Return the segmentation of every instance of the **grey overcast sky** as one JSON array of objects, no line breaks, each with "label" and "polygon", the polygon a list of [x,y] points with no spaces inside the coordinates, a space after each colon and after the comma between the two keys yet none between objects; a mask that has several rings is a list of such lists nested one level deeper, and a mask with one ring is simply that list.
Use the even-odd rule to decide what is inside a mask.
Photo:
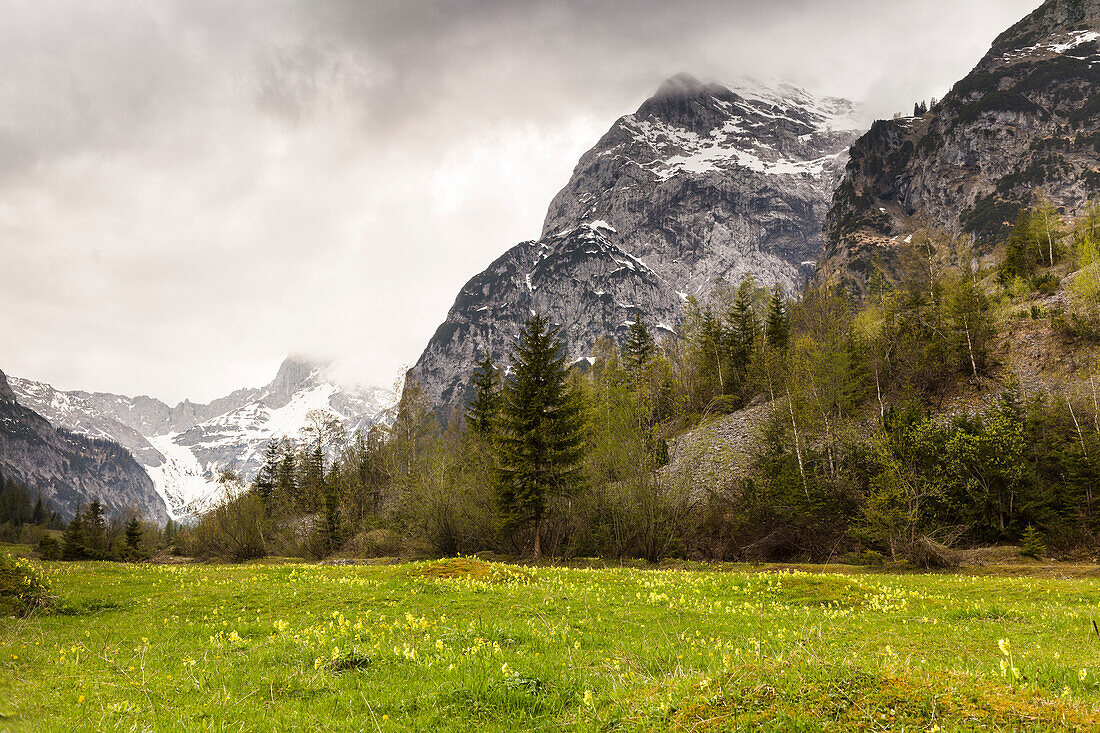
[{"label": "grey overcast sky", "polygon": [[707,81],[730,82],[743,76],[788,79],[812,91],[862,100],[876,117],[912,109],[913,101],[941,95],[977,62],[997,34],[1040,4],[1038,0],[685,0],[505,2],[498,0],[0,0],[0,370],[63,387],[204,401],[239,387],[264,384],[289,351],[337,359],[345,379],[386,386],[417,357],[465,281],[516,242],[538,236],[545,209],[581,154],[620,116],[634,110],[667,76],[685,71]]}]

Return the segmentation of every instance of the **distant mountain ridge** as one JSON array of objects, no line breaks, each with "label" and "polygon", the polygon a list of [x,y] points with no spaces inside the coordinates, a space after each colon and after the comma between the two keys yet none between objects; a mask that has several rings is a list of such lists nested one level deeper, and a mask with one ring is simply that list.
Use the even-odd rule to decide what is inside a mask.
[{"label": "distant mountain ridge", "polygon": [[134,510],[148,521],[163,523],[168,517],[165,503],[156,492],[151,479],[130,453],[116,443],[101,437],[93,438],[55,426],[33,410],[21,404],[4,373],[0,371],[0,471],[6,477],[39,490],[63,518],[71,518],[80,507],[98,498],[112,511]]},{"label": "distant mountain ridge", "polygon": [[835,192],[826,222],[827,245],[816,278],[823,283],[847,285],[856,294],[864,291],[868,277],[876,270],[889,277],[897,264],[899,246],[916,228],[927,226],[973,237],[980,251],[1006,234],[1020,209],[1031,204],[1037,187],[1055,204],[1072,214],[1100,191],[1100,0],[1050,0],[1000,35],[974,69],[924,115],[877,121],[852,147],[843,180]]},{"label": "distant mountain ridge", "polygon": [[255,474],[263,446],[273,437],[295,436],[305,424],[307,412],[314,409],[327,410],[345,422],[350,432],[393,419],[391,411],[395,399],[391,390],[373,387],[343,387],[325,377],[326,365],[290,356],[281,365],[274,379],[264,387],[240,389],[204,405],[186,400],[173,407],[153,398],[77,391],[61,392],[44,383],[12,377],[9,388],[19,403],[39,413],[54,425],[75,432],[120,443],[142,464],[158,494],[174,517],[185,517],[206,509],[222,496],[216,473],[223,469],[233,470],[247,480]]},{"label": "distant mountain ridge", "polygon": [[621,336],[636,317],[642,316],[659,330],[670,332],[678,327],[686,298],[706,293],[717,277],[737,282],[750,273],[766,285],[777,283],[794,292],[809,276],[823,247],[822,226],[830,195],[842,172],[848,146],[862,128],[860,108],[848,100],[815,97],[789,84],[771,88],[749,84],[733,89],[678,74],[664,83],[635,113],[621,117],[579,161],[570,180],[550,203],[540,239],[515,245],[466,284],[405,381],[422,387],[428,401],[446,416],[461,412],[474,363],[488,350],[498,362],[506,357],[512,339],[531,312],[539,309],[558,327],[573,359],[585,358],[600,335]]}]

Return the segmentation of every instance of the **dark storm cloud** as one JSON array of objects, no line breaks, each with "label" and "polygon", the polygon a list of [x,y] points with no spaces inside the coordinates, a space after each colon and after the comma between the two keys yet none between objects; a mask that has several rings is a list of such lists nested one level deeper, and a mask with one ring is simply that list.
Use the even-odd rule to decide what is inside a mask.
[{"label": "dark storm cloud", "polygon": [[0,369],[75,387],[203,398],[265,380],[285,352],[300,351],[339,357],[350,376],[384,384],[416,357],[464,281],[515,242],[538,235],[545,208],[580,156],[617,117],[633,110],[665,78],[682,70],[708,80],[786,77],[814,91],[858,98],[880,117],[945,90],[977,61],[995,35],[1038,4],[1038,0],[967,0],[895,3],[870,0],[747,2],[688,1],[592,2],[269,0],[8,0],[0,9],[0,266]]}]

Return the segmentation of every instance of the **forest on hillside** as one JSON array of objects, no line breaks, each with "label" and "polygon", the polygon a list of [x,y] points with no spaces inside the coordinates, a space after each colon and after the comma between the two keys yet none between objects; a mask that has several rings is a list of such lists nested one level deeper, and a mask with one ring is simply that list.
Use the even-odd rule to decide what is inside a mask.
[{"label": "forest on hillside", "polygon": [[[928,228],[918,229],[891,264],[871,276],[866,298],[811,284],[796,300],[752,281],[715,283],[705,299],[689,298],[679,336],[658,341],[640,317],[621,344],[607,336],[589,360],[570,365],[552,324],[537,314],[525,326],[506,365],[484,357],[473,376],[474,397],[461,424],[442,426],[415,385],[409,385],[394,424],[348,438],[341,424],[316,413],[297,440],[283,439],[267,446],[262,470],[248,486],[226,473],[226,502],[172,538],[179,552],[203,556],[449,555],[485,551],[514,556],[743,560],[907,560],[925,566],[950,563],[950,548],[1021,541],[1030,554],[1095,547],[1100,523],[1100,414],[1095,369],[1025,384],[1015,377],[1010,337],[1024,325],[1041,326],[1054,350],[1088,362],[1100,337],[1100,206],[1070,221],[1037,193],[1035,205],[1021,213],[1007,240],[982,256],[968,240]],[[696,439],[702,428],[740,414],[752,416],[746,448],[709,473],[697,470],[718,447]]]}]

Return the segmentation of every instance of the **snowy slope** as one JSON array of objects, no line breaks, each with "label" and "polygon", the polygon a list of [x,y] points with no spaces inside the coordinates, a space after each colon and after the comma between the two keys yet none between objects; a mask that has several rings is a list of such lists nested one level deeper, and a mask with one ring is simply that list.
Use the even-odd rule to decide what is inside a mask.
[{"label": "snowy slope", "polygon": [[678,329],[687,297],[707,293],[718,277],[737,284],[748,273],[765,285],[778,284],[793,293],[811,273],[823,246],[822,225],[831,194],[844,169],[847,148],[867,122],[860,107],[844,99],[814,96],[790,84],[765,85],[743,81],[728,87],[678,75],[668,80],[635,111],[618,119],[576,165],[572,177],[550,203],[539,240],[517,243],[467,282],[409,374],[407,384],[418,384],[446,420],[458,417],[466,404],[473,365],[488,351],[497,362],[507,361],[512,339],[533,310],[539,310],[558,326],[571,360],[585,359],[600,337],[623,338],[630,323],[640,316],[666,333]]},{"label": "snowy slope", "polygon": [[184,403],[172,409],[156,400],[79,392],[59,392],[48,385],[25,379],[12,379],[12,389],[21,403],[39,412],[53,424],[90,435],[112,439],[127,448],[144,467],[173,518],[192,516],[209,508],[223,496],[226,489],[216,480],[222,470],[232,470],[247,481],[258,471],[262,449],[271,438],[295,437],[306,424],[311,410],[322,410],[342,421],[350,432],[390,421],[396,398],[390,389],[341,386],[326,378],[324,366],[289,357],[281,366],[274,380],[265,387],[239,390],[208,405]]}]

